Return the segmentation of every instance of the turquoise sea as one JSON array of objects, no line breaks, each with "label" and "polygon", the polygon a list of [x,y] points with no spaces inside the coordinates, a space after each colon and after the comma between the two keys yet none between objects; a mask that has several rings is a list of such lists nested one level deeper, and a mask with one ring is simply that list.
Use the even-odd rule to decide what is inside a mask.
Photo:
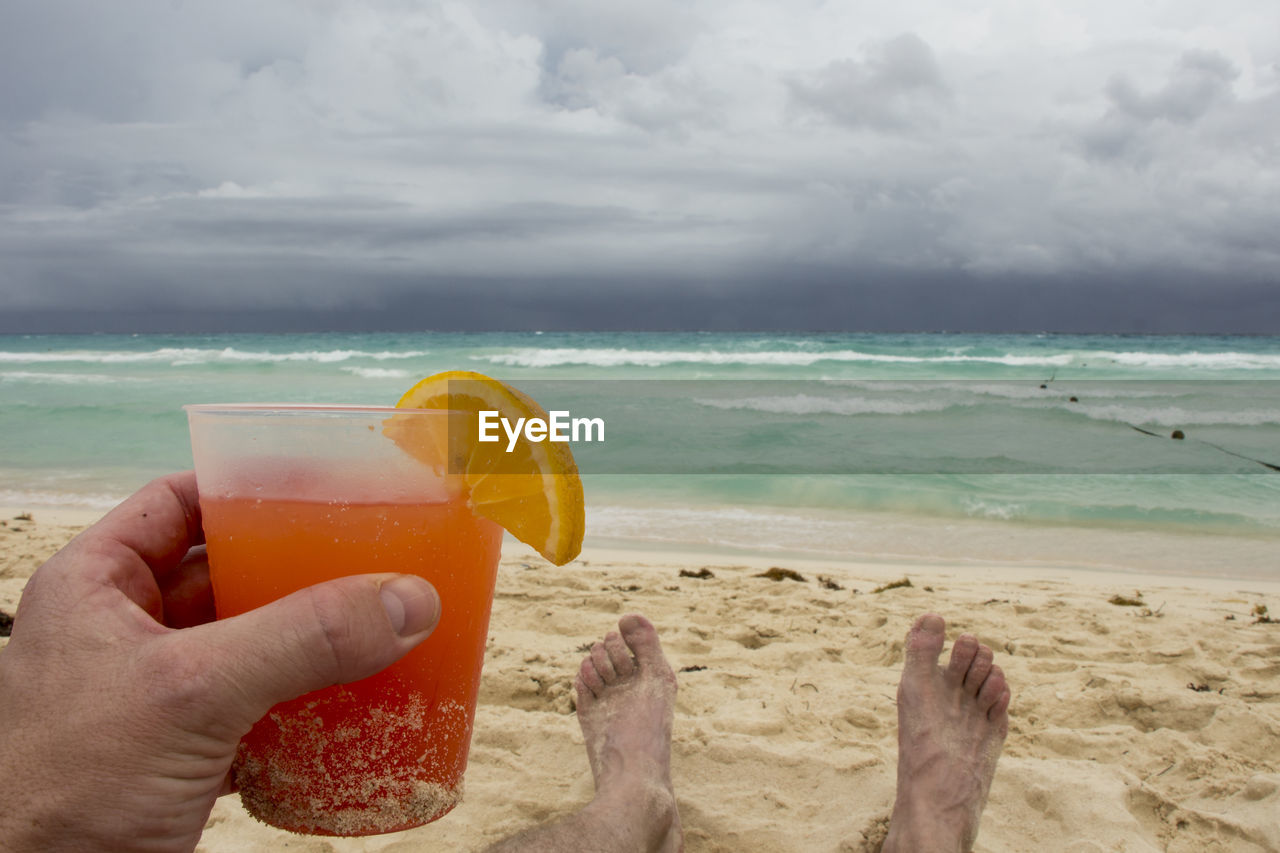
[{"label": "turquoise sea", "polygon": [[605,444],[574,448],[587,475],[589,542],[730,548],[825,555],[949,552],[995,553],[1030,530],[1103,531],[1149,536],[1214,536],[1252,543],[1257,554],[1280,545],[1280,469],[1280,375],[1280,337],[1229,337],[906,334],[537,333],[419,334],[370,333],[283,335],[0,336],[0,505],[36,510],[49,506],[108,507],[156,474],[190,466],[184,403],[246,401],[391,404],[418,378],[443,369],[473,369],[511,381],[537,398],[607,420]]}]

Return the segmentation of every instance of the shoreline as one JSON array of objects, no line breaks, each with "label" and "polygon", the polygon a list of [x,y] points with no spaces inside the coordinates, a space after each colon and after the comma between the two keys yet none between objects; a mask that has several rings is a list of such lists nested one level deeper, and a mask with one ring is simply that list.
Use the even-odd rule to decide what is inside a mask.
[{"label": "shoreline", "polygon": [[[584,552],[628,553],[647,561],[711,560],[750,563],[801,562],[817,566],[916,567],[971,572],[993,569],[1045,576],[1075,575],[1118,576],[1148,583],[1185,584],[1196,580],[1280,585],[1275,554],[1280,552],[1280,538],[1234,534],[1111,528],[911,517],[887,513],[848,513],[849,526],[875,529],[862,545],[845,550],[788,547],[768,548],[719,542],[658,541],[605,535],[587,536]],[[78,529],[89,526],[111,510],[71,506],[25,506],[0,503],[0,521],[27,515],[46,525]],[[513,553],[526,547],[508,535],[504,539],[504,553]]]},{"label": "shoreline", "polygon": [[[850,528],[869,530],[848,549],[738,546],[725,542],[657,542],[651,539],[587,535],[584,552],[624,552],[646,561],[712,560],[756,564],[798,561],[818,566],[917,567],[927,570],[949,569],[971,573],[989,569],[1035,575],[1081,574],[1133,579],[1125,583],[1184,584],[1194,580],[1280,585],[1274,554],[1280,551],[1280,539],[1239,534],[1182,532],[1061,525],[1035,525],[984,520],[936,520],[888,514],[848,514]],[[40,524],[80,529],[94,523],[111,510],[71,506],[24,506],[0,504],[0,520],[13,520],[28,514]],[[515,553],[524,546],[507,534],[503,552]]]}]

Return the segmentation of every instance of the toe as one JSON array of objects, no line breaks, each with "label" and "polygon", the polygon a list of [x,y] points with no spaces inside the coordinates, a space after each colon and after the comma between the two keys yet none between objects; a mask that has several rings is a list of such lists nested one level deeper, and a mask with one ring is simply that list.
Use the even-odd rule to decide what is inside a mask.
[{"label": "toe", "polygon": [[663,654],[656,629],[648,619],[638,614],[630,614],[623,617],[619,622],[622,639],[633,654],[640,670],[659,668],[667,663]]},{"label": "toe", "polygon": [[946,673],[946,677],[949,684],[954,687],[959,687],[963,685],[968,672],[978,651],[979,644],[974,636],[969,634],[962,634],[955,640]]},{"label": "toe", "polygon": [[590,659],[604,684],[609,685],[617,680],[617,675],[615,671],[608,652],[602,642],[596,642],[592,647],[590,653]]},{"label": "toe", "polygon": [[595,696],[591,690],[585,683],[582,675],[580,673],[575,677],[574,684],[576,698],[575,707],[577,711],[582,711],[590,707],[595,700]]},{"label": "toe", "polygon": [[594,696],[598,696],[603,690],[606,685],[598,673],[591,658],[589,657],[582,662],[579,672],[578,678],[583,684]]},{"label": "toe", "polygon": [[906,660],[904,668],[904,674],[916,671],[929,671],[935,666],[945,640],[945,623],[941,616],[931,613],[926,613],[918,618],[912,626],[906,637]]},{"label": "toe", "polygon": [[964,679],[964,690],[971,696],[977,696],[986,679],[991,671],[994,654],[990,648],[984,645],[980,645]]},{"label": "toe", "polygon": [[1007,688],[1003,672],[999,666],[992,666],[977,695],[977,702],[979,709],[986,714],[990,709],[1000,698]]},{"label": "toe", "polygon": [[615,673],[620,678],[626,678],[632,675],[635,669],[635,663],[630,652],[619,633],[611,631],[604,637],[604,646]]},{"label": "toe", "polygon": [[997,724],[1007,724],[1008,719],[1007,714],[1008,708],[1011,701],[1011,691],[1007,686],[1000,697],[987,713],[988,720]]}]

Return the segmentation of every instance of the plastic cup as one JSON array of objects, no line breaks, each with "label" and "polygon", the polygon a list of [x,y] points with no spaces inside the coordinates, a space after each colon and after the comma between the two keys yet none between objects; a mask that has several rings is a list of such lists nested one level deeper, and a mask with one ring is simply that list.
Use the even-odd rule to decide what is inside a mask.
[{"label": "plastic cup", "polygon": [[229,618],[316,583],[352,574],[376,572],[414,573],[432,582],[442,598],[443,614],[433,634],[397,663],[362,681],[330,687],[275,706],[241,741],[232,770],[244,804],[254,816],[271,825],[299,833],[347,836],[399,831],[438,819],[460,802],[502,537],[499,526],[473,515],[440,466],[428,464],[431,455],[406,446],[405,436],[445,436],[451,412],[381,408],[237,405],[196,405],[187,407],[217,618]]}]

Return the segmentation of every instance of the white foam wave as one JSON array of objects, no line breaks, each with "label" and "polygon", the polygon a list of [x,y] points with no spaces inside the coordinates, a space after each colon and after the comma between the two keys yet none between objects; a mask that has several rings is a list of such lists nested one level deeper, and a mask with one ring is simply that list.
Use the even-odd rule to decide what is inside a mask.
[{"label": "white foam wave", "polygon": [[701,351],[564,348],[539,349],[527,348],[505,353],[471,356],[471,358],[505,366],[539,368],[573,365],[597,367],[656,367],[678,364],[767,366],[801,367],[829,361],[842,362],[935,364],[950,363],[994,363],[1012,366],[1067,366],[1074,357],[1069,354],[1034,356],[1005,354],[997,356],[957,355],[935,356],[911,356],[869,353],[854,350],[729,352],[713,350]]},{"label": "white foam wave", "polygon": [[724,410],[746,410],[770,413],[803,415],[822,414],[852,415],[871,414],[898,415],[940,411],[957,404],[935,401],[911,401],[887,399],[877,400],[858,397],[835,398],[801,394],[785,396],[764,396],[730,399],[693,399],[696,404]]},{"label": "white foam wave", "polygon": [[1092,398],[1167,398],[1187,393],[1190,386],[1162,381],[1147,386],[1157,390],[1145,390],[1139,386],[1140,380],[1104,380],[1066,381],[1056,384],[1046,382],[1047,388],[1041,388],[1039,382],[1027,381],[992,382],[971,380],[912,380],[908,381],[873,379],[865,380],[843,379],[829,379],[824,381],[833,386],[860,389],[875,392],[905,392],[913,394],[932,393],[950,393],[957,396],[973,395],[1015,400],[1044,400],[1069,393],[1086,394]]},{"label": "white foam wave", "polygon": [[1092,419],[1134,424],[1157,425],[1170,427],[1225,425],[1232,426],[1259,426],[1271,424],[1280,424],[1280,410],[1240,410],[1226,411],[1189,409],[1177,406],[1151,407],[1116,405],[1094,406],[1072,404],[1061,407],[1069,411],[1078,412]]},{"label": "white foam wave", "polygon": [[113,508],[128,497],[127,493],[120,494],[103,492],[83,493],[34,490],[25,491],[21,490],[0,489],[0,506],[20,508],[48,507],[63,508],[92,509],[96,510]]},{"label": "white foam wave", "polygon": [[354,367],[341,367],[342,371],[367,379],[400,378],[408,377],[411,374],[406,370],[387,368],[376,368]]},{"label": "white foam wave", "polygon": [[1111,361],[1124,366],[1161,368],[1205,368],[1217,370],[1280,370],[1280,354],[1269,353],[1215,352],[1162,353],[1142,352],[1100,352],[1090,354],[1091,358]]},{"label": "white foam wave", "polygon": [[0,363],[25,364],[58,363],[90,363],[113,364],[146,363],[167,363],[173,366],[225,362],[237,363],[254,362],[270,363],[289,362],[305,362],[328,363],[360,359],[380,361],[416,358],[428,354],[426,350],[369,352],[360,350],[339,350],[284,352],[250,351],[228,347],[223,349],[201,348],[165,348],[140,352],[85,350],[60,352],[0,352]]},{"label": "white foam wave", "polygon": [[104,374],[56,373],[29,371],[8,371],[0,373],[0,382],[26,382],[38,384],[86,384],[95,385],[131,382],[144,382],[149,380],[141,377],[121,377]]},{"label": "white foam wave", "polygon": [[964,499],[963,504],[966,515],[976,518],[996,519],[1006,521],[1018,519],[1025,514],[1025,507],[1020,504],[1012,503],[1005,503],[968,497]]},{"label": "white foam wave", "polygon": [[1068,384],[1056,386],[1048,382],[1046,388],[1040,388],[1038,384],[988,383],[951,383],[943,387],[991,397],[1019,400],[1043,400],[1050,394],[1077,393],[1096,398],[1120,398],[1127,399],[1168,397],[1187,392],[1186,386],[1163,390],[1145,390],[1133,387],[1132,383],[1093,381],[1086,386]]}]

